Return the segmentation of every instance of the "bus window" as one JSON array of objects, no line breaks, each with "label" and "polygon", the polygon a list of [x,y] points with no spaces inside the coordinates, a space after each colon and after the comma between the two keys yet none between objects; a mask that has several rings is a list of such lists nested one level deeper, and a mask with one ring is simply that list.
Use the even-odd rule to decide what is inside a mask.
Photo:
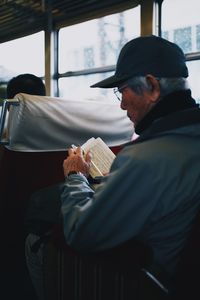
[{"label": "bus window", "polygon": [[[112,67],[108,70],[114,72],[115,64],[120,50],[125,43],[129,40],[140,35],[140,5],[135,8],[119,13],[64,28],[59,31],[59,72],[63,78],[59,79],[60,96],[74,98],[72,97],[87,98],[99,96],[107,96],[109,92],[90,89],[89,86],[94,83],[110,75],[108,72],[105,73],[101,71],[109,67]],[[67,77],[67,72],[74,72],[73,76]],[[77,71],[82,73],[83,76],[76,76]]]},{"label": "bus window", "polygon": [[188,80],[190,87],[192,91],[192,95],[196,102],[200,104],[200,69],[200,60],[195,60],[197,61],[191,61],[187,62],[187,66],[189,71],[189,75]]},{"label": "bus window", "polygon": [[1,75],[1,81],[7,81],[14,76],[24,73],[31,73],[35,75],[40,77],[44,76],[44,33],[42,30],[41,32],[34,34],[25,37],[10,41],[1,44],[0,51],[0,65],[2,70]]},{"label": "bus window", "polygon": [[198,103],[200,103],[200,88],[199,90],[200,82],[200,22],[199,15],[200,5],[200,1],[196,0],[172,0],[164,0],[162,6],[162,37],[167,39],[178,44],[182,49],[186,55],[186,59],[192,59],[192,61],[188,61],[187,64],[189,71],[189,76],[188,81],[190,86],[192,90],[193,96]]},{"label": "bus window", "polygon": [[200,25],[199,13],[200,7],[200,2],[197,0],[172,0],[174,1],[168,0],[164,0],[162,6],[162,36],[179,45],[185,53],[200,51],[199,45],[200,41],[199,40],[197,44],[197,34],[200,40],[200,34],[198,29]]},{"label": "bus window", "polygon": [[116,97],[114,94],[112,89],[100,89],[90,88],[91,85],[95,82],[102,80],[107,77],[111,76],[113,72],[107,72],[105,73],[97,74],[93,74],[80,76],[76,76],[60,78],[59,81],[59,85],[60,97],[61,97],[69,99],[75,99],[79,100],[83,99],[89,99],[94,100],[94,99],[102,101],[111,101],[109,102],[115,101],[116,103]]}]

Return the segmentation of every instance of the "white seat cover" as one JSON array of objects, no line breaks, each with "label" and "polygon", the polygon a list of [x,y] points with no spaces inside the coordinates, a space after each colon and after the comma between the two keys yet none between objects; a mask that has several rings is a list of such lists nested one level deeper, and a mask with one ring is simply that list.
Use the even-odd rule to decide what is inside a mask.
[{"label": "white seat cover", "polygon": [[40,96],[36,96],[20,93],[15,96],[19,101],[19,106],[11,106],[9,113],[7,134],[9,139],[8,149],[18,151],[62,151],[69,147],[73,144],[77,145],[82,144],[88,139],[92,137],[101,137],[109,147],[122,144],[130,141],[134,131],[133,125],[127,117],[125,112],[121,110],[118,102],[114,103],[104,102],[92,100],[71,100],[54,97]]}]

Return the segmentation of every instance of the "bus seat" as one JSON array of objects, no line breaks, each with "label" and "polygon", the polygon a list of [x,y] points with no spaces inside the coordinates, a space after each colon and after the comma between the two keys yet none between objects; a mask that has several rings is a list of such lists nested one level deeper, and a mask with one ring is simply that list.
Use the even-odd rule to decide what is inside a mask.
[{"label": "bus seat", "polygon": [[16,100],[20,103],[10,106],[6,135],[7,141],[3,141],[4,147],[1,146],[0,175],[1,211],[4,218],[6,210],[12,216],[12,220],[21,219],[26,201],[32,193],[36,190],[63,180],[62,167],[62,162],[66,155],[66,150],[72,143],[79,145],[83,143],[92,136],[96,137],[100,136],[115,152],[119,151],[119,145],[123,144],[130,141],[133,131],[132,123],[128,119],[117,103],[103,103],[95,100],[79,101],[72,101],[54,97],[40,96],[35,96],[21,93],[16,96]]},{"label": "bus seat", "polygon": [[[148,300],[177,300],[200,299],[199,281],[200,259],[200,211],[195,219],[187,241],[180,255],[180,261],[175,276],[172,287],[164,273],[158,277],[152,273],[151,262],[151,249],[139,248],[135,250],[135,245],[131,240],[110,250],[99,253],[94,256],[89,260],[80,254],[78,254],[65,243],[64,236],[61,228],[55,228],[55,232],[45,246],[44,251],[44,284],[46,299],[51,300],[63,300],[67,299],[74,300],[80,295],[82,300],[91,300],[95,299],[104,300],[116,299],[131,300],[135,299]],[[139,276],[137,281],[134,280],[134,274],[132,266],[135,266],[134,254],[138,250],[139,258]],[[55,286],[52,282],[56,282]]]},{"label": "bus seat", "polygon": [[63,99],[54,97],[40,96],[36,96],[25,94],[18,94],[15,98],[19,101],[20,105],[12,105],[9,112],[12,116],[8,121],[7,135],[9,140],[8,149],[16,151],[60,151],[65,150],[73,144],[82,144],[91,137],[101,137],[108,146],[114,146],[123,144],[131,140],[133,133],[133,124],[127,117],[125,112],[121,110],[119,104],[114,102],[102,102],[94,100],[83,100],[85,101]]},{"label": "bus seat", "polygon": [[[55,232],[45,246],[44,251],[44,271],[45,293],[48,300],[62,300],[66,299],[75,300],[77,295],[81,295],[81,300],[92,300],[96,298],[102,300],[118,299],[129,300],[137,299],[146,300],[177,300],[200,299],[199,281],[200,259],[200,210],[196,216],[188,238],[180,255],[180,261],[173,282],[169,282],[166,274],[162,273],[158,276],[152,273],[152,269],[150,265],[151,259],[151,249],[143,248],[141,253],[138,251],[140,259],[139,260],[141,268],[140,269],[138,282],[134,281],[134,273],[131,266],[135,266],[134,256],[135,250],[135,244],[130,241],[112,249],[98,254],[90,260],[86,260],[84,255],[82,256],[66,245],[62,229],[59,227],[55,228]],[[54,286],[53,281],[57,283]]]},{"label": "bus seat", "polygon": [[64,180],[63,174],[62,165],[66,155],[66,150],[72,143],[77,144],[81,144],[91,137],[96,137],[100,136],[109,146],[116,150],[118,145],[128,142],[132,135],[133,128],[123,111],[121,111],[117,104],[102,103],[95,101],[73,101],[56,98],[41,96],[36,96],[25,94],[17,94],[16,99],[19,105],[10,105],[6,133],[6,139],[2,139],[2,143],[0,153],[0,199],[1,245],[2,258],[8,257],[1,262],[6,262],[6,269],[9,263],[11,271],[15,263],[16,269],[22,266],[24,258],[24,241],[25,237],[24,224],[24,218],[30,196],[34,191]]},{"label": "bus seat", "polygon": [[45,245],[44,250],[44,283],[45,299],[52,300],[63,300],[67,299],[74,300],[78,299],[85,300],[92,300],[96,299],[103,300],[119,299],[126,300],[151,300],[164,300],[168,299],[168,292],[164,285],[148,271],[148,267],[151,263],[152,259],[152,252],[150,248],[132,240],[126,242],[116,247],[99,253],[83,255],[76,252],[70,247],[65,244],[61,229],[56,228],[54,235]]}]

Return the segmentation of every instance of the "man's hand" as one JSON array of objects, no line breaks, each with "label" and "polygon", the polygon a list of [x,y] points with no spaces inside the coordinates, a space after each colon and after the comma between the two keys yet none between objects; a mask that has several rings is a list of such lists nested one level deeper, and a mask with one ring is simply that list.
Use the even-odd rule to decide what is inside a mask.
[{"label": "man's hand", "polygon": [[82,147],[78,147],[75,149],[70,148],[68,151],[68,155],[67,159],[64,160],[63,165],[64,175],[67,176],[69,172],[74,171],[79,172],[86,176],[87,177],[89,176],[89,172],[91,164],[91,155],[88,151],[84,159],[83,154],[83,152],[81,148]]}]

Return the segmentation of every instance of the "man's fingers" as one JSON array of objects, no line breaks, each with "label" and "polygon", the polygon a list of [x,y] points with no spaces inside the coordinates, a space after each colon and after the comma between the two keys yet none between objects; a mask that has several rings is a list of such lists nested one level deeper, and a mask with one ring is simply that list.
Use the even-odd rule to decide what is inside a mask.
[{"label": "man's fingers", "polygon": [[74,149],[70,148],[68,150],[68,154],[69,156],[73,154],[74,154]]},{"label": "man's fingers", "polygon": [[76,154],[82,157],[83,156],[83,152],[80,146],[78,148],[77,146],[76,153]]},{"label": "man's fingers", "polygon": [[87,163],[91,163],[92,158],[92,154],[89,150],[86,155],[85,159]]}]

